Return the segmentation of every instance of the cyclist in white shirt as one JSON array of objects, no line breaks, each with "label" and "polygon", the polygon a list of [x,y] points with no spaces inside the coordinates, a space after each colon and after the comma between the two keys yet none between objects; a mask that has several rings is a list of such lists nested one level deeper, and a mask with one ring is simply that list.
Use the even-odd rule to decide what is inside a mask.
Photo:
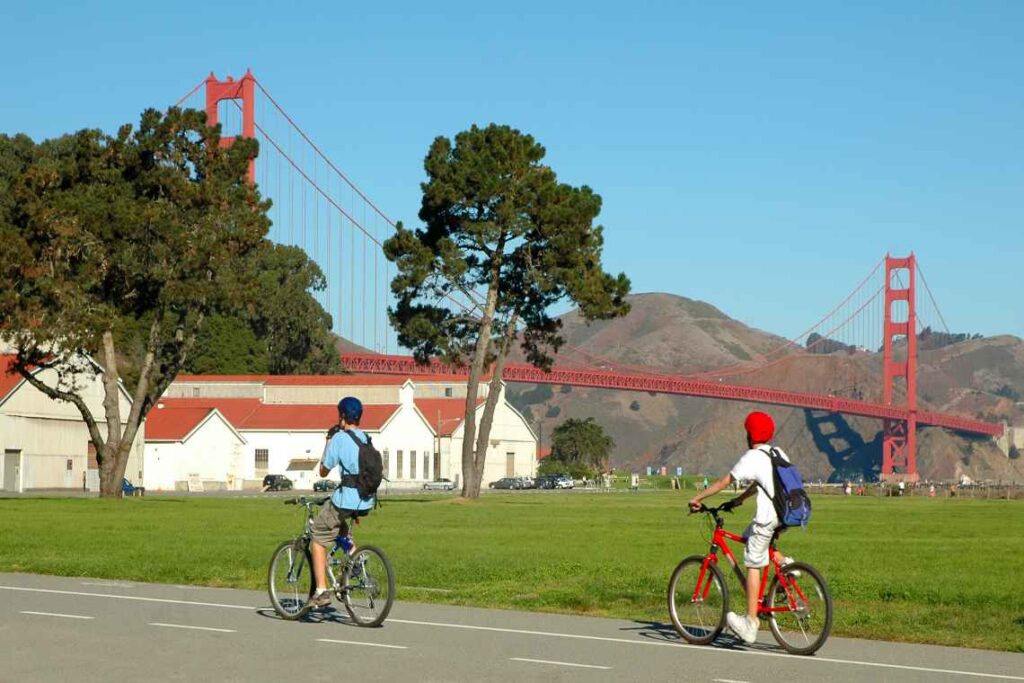
[{"label": "cyclist in white shirt", "polygon": [[[772,464],[767,451],[774,433],[775,425],[771,417],[763,412],[752,412],[747,417],[744,424],[747,436],[748,449],[730,471],[697,495],[689,502],[690,510],[698,511],[703,501],[737,482],[748,486],[745,490],[726,504],[725,508],[731,510],[752,495],[757,495],[755,516],[742,535],[746,540],[744,563],[747,568],[746,586],[747,592],[747,611],[746,615],[730,612],[727,616],[727,624],[746,643],[754,643],[759,628],[758,605],[762,569],[769,564],[768,550],[779,521],[772,499],[774,495],[774,481]],[[788,458],[779,448],[774,449],[788,462]]]}]

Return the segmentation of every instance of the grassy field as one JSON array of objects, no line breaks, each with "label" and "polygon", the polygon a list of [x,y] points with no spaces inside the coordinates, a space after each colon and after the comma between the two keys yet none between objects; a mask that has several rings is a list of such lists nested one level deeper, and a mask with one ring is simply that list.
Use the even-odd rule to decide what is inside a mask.
[{"label": "grassy field", "polygon": [[[706,530],[699,517],[684,515],[685,491],[631,493],[552,492],[493,494],[471,503],[448,497],[391,498],[357,530],[356,540],[385,547],[397,571],[400,599],[516,609],[583,613],[666,623],[665,588],[670,571],[682,556],[706,551]],[[828,579],[836,606],[835,635],[956,645],[1024,652],[1024,501],[817,496],[812,529],[787,533],[781,545],[783,552],[816,565]],[[283,505],[280,499],[149,498],[114,501],[87,499],[0,499],[0,570],[264,589],[266,564],[276,542],[299,532],[302,522],[295,507]],[[749,502],[734,518],[737,531],[753,513]]]}]

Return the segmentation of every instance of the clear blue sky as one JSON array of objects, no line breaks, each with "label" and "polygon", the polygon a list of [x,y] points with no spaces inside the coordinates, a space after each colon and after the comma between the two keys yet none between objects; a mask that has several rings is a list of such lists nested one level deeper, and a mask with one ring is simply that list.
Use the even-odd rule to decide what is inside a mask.
[{"label": "clear blue sky", "polygon": [[846,3],[688,3],[518,2],[497,8],[482,2],[296,3],[120,2],[86,3],[55,1],[8,5],[0,30],[0,131],[44,138],[90,125],[112,131],[148,106],[167,106],[209,73],[241,75],[247,67],[352,177],[393,217],[415,224],[423,157],[432,138],[496,120],[534,134],[548,148],[548,159],[564,181],[592,186],[604,199],[607,268],[628,273],[637,292],[664,291],[704,299],[749,324],[781,334],[796,334],[839,301],[885,252],[915,251],[953,330],[1024,336],[1024,93],[1024,2],[890,2],[855,8]]}]

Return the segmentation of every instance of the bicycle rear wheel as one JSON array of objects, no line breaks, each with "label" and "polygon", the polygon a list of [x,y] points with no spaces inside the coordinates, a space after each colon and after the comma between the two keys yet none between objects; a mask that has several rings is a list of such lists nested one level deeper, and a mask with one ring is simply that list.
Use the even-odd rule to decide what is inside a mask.
[{"label": "bicycle rear wheel", "polygon": [[343,602],[351,618],[358,626],[373,627],[381,625],[389,613],[393,602],[395,589],[395,576],[389,561],[382,550],[374,546],[366,545],[356,549],[346,565],[342,575]]},{"label": "bicycle rear wheel", "polygon": [[710,563],[704,568],[704,557],[695,555],[683,559],[672,573],[668,587],[668,601],[670,616],[676,630],[683,639],[692,644],[709,644],[720,634],[724,626],[728,607],[728,591],[723,575],[716,564]]},{"label": "bicycle rear wheel", "polygon": [[815,568],[805,563],[796,562],[783,566],[782,571],[788,585],[784,587],[776,575],[765,595],[767,607],[787,609],[769,614],[769,624],[774,637],[782,647],[793,654],[808,655],[818,650],[825,642],[831,629],[833,610],[832,599],[825,580]]},{"label": "bicycle rear wheel", "polygon": [[301,539],[293,539],[282,543],[274,550],[268,571],[268,592],[271,603],[278,615],[285,620],[296,620],[306,612],[307,601],[313,594],[315,584],[312,572],[312,559],[307,546]]}]

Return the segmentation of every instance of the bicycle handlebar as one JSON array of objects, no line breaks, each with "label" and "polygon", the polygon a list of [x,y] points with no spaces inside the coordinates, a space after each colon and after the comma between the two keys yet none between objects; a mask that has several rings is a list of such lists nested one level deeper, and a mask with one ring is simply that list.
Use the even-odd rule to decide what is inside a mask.
[{"label": "bicycle handlebar", "polygon": [[314,505],[319,506],[324,504],[330,497],[328,496],[317,498],[308,498],[303,496],[295,498],[287,499],[283,503],[289,505]]}]

